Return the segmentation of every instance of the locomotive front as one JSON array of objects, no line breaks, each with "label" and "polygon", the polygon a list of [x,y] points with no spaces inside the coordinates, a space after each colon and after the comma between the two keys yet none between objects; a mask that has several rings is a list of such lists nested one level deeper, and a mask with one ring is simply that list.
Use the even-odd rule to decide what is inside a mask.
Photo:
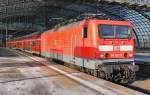
[{"label": "locomotive front", "polygon": [[100,61],[97,62],[101,65],[98,65],[98,75],[103,78],[109,79],[115,81],[115,82],[126,83],[134,81],[135,77],[135,71],[139,70],[138,69],[136,65],[135,67],[134,60],[134,37],[132,29],[132,26],[130,22],[122,21],[111,21],[107,20],[109,21],[104,21],[96,22],[96,26],[98,26],[98,37],[97,41],[98,52],[96,56]]}]

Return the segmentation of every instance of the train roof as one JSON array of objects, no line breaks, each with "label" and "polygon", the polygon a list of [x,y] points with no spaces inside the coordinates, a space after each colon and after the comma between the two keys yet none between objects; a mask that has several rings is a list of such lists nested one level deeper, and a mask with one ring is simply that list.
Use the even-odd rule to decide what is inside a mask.
[{"label": "train roof", "polygon": [[132,23],[128,21],[120,21],[106,20],[101,20],[93,19],[88,22],[91,22],[97,24],[104,24],[117,25],[127,25],[132,26]]},{"label": "train roof", "polygon": [[38,38],[39,37],[41,33],[39,32],[35,32],[33,33],[19,37],[17,37],[9,40],[17,40],[21,39],[32,38],[33,37]]},{"label": "train roof", "polygon": [[82,26],[86,25],[91,22],[97,24],[103,24],[118,25],[123,25],[132,26],[132,23],[128,21],[121,21],[107,20],[95,19],[91,19],[77,20],[75,19],[74,21],[74,19],[70,21],[67,22],[69,23],[65,22],[61,24],[59,24],[53,28],[49,30],[45,31],[46,32],[51,32],[56,31],[60,29],[66,28],[71,26],[84,25]]}]

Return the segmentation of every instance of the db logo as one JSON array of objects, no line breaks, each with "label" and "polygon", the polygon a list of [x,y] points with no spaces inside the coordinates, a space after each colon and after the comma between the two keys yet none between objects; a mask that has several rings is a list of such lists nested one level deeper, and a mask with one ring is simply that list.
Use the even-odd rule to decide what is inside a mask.
[{"label": "db logo", "polygon": [[118,46],[114,46],[114,51],[119,51],[120,49],[120,47]]}]

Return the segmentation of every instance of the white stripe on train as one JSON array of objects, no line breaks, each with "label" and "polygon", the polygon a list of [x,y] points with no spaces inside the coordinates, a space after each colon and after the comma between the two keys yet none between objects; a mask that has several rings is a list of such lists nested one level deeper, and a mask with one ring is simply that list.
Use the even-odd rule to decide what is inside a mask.
[{"label": "white stripe on train", "polygon": [[113,51],[118,49],[118,51],[133,51],[133,46],[131,45],[123,45],[119,46],[107,45],[101,45],[97,48],[99,48],[99,51]]}]

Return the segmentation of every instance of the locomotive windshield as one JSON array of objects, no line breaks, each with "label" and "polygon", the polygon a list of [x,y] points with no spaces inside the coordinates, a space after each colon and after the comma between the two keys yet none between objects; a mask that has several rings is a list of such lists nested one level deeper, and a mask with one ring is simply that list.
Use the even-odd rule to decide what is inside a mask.
[{"label": "locomotive windshield", "polygon": [[122,26],[108,25],[100,25],[99,28],[99,33],[100,37],[105,38],[130,38],[131,36],[131,32],[128,26]]}]

